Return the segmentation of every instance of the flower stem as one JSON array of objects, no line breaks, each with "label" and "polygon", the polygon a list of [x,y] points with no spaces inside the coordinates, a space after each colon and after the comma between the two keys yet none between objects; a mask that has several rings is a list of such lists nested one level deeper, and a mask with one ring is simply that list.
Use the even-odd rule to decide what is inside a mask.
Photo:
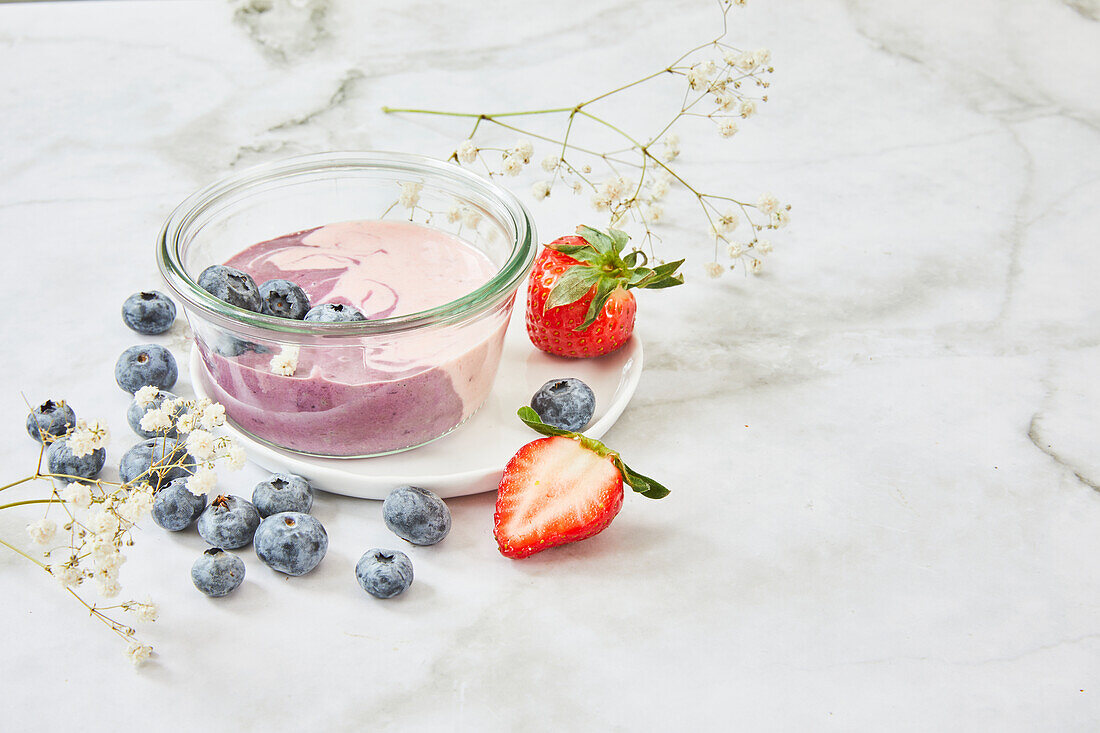
[{"label": "flower stem", "polygon": [[46,565],[37,559],[29,555],[23,551],[0,538],[0,543],[9,549],[18,554],[42,568],[45,569]]},{"label": "flower stem", "polygon": [[34,480],[40,476],[36,475],[31,475],[0,487],[0,491]]},{"label": "flower stem", "polygon": [[33,499],[14,502],[6,504],[0,505],[0,510],[26,505],[41,504],[51,504],[58,500],[51,498],[47,499]]}]

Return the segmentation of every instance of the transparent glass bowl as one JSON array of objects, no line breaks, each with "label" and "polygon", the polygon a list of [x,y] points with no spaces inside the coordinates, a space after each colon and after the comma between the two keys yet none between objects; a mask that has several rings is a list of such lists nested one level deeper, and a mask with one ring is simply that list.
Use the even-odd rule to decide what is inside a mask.
[{"label": "transparent glass bowl", "polygon": [[[491,182],[451,164],[420,156],[372,152],[342,152],[302,156],[253,167],[226,178],[190,196],[169,216],[156,246],[160,271],[180,301],[194,333],[202,364],[200,378],[208,394],[223,404],[233,425],[256,439],[279,448],[307,455],[366,458],[414,448],[443,436],[467,420],[484,402],[493,384],[516,293],[534,259],[537,238],[530,216],[514,196]],[[453,234],[484,253],[497,269],[486,284],[444,305],[410,314],[351,323],[312,323],[255,313],[218,300],[196,284],[197,276],[209,265],[220,264],[254,243],[332,223],[376,219],[410,221]],[[291,377],[273,371],[272,358],[297,354],[299,364],[350,364],[339,379],[301,366]],[[409,184],[419,184],[412,208]]]}]

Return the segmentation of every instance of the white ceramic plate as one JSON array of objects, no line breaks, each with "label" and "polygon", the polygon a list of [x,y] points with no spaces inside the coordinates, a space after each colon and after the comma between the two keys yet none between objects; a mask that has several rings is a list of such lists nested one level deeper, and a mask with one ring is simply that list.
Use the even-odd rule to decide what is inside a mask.
[{"label": "white ceramic plate", "polygon": [[[533,348],[526,335],[522,310],[513,318],[506,336],[499,372],[491,395],[478,412],[450,434],[430,444],[401,453],[365,459],[330,459],[305,456],[272,448],[227,425],[228,431],[242,442],[251,461],[271,472],[290,472],[307,477],[315,488],[354,497],[383,500],[394,487],[407,483],[429,489],[444,498],[496,490],[504,467],[519,447],[541,436],[527,427],[515,416],[518,408],[529,403],[533,394],[548,380],[575,376],[590,386],[596,395],[596,413],[585,434],[599,439],[618,419],[635,391],[642,372],[643,346],[636,335],[618,351],[596,359],[568,359],[551,356]],[[197,350],[193,347],[190,360],[191,381],[198,395],[207,398],[198,375],[202,364]]]}]

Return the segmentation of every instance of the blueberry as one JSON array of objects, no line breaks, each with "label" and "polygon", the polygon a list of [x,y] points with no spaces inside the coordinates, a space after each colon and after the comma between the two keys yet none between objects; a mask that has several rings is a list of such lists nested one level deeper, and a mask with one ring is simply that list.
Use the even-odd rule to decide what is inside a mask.
[{"label": "blueberry", "polygon": [[191,578],[196,588],[210,597],[222,597],[228,595],[242,584],[245,574],[245,565],[241,559],[216,547],[207,550],[196,560],[191,569]]},{"label": "blueberry", "polygon": [[180,478],[185,478],[192,474],[196,462],[186,451],[185,446],[178,441],[170,438],[157,437],[148,439],[134,445],[122,456],[119,468],[121,480],[125,483],[137,481],[150,483],[156,491]]},{"label": "blueberry", "polygon": [[390,598],[403,592],[410,586],[413,580],[413,569],[410,559],[403,553],[399,551],[376,549],[370,549],[362,556],[356,565],[355,572],[359,584],[364,590],[377,598]]},{"label": "blueberry", "polygon": [[105,449],[101,448],[83,456],[74,456],[68,444],[68,438],[59,438],[50,445],[46,453],[48,469],[51,474],[56,474],[68,477],[81,477],[85,479],[93,479],[102,469],[105,463],[106,455]]},{"label": "blueberry", "polygon": [[327,303],[312,307],[304,316],[304,321],[317,322],[343,322],[366,321],[366,317],[357,309],[348,305]]},{"label": "blueberry", "polygon": [[257,556],[272,569],[293,576],[303,575],[314,569],[325,556],[328,546],[328,536],[322,524],[313,516],[298,512],[280,512],[265,518],[255,532],[254,545]]},{"label": "blueberry", "polygon": [[198,521],[198,531],[201,537],[213,546],[225,549],[234,549],[245,546],[251,542],[261,520],[256,508],[249,502],[236,496],[220,495],[200,514]]},{"label": "blueberry", "polygon": [[252,497],[252,502],[263,518],[281,512],[294,512],[309,513],[313,502],[313,492],[308,480],[296,475],[287,473],[276,473],[266,480],[256,485]]},{"label": "blueberry", "polygon": [[167,486],[156,492],[151,513],[156,524],[165,529],[172,531],[180,531],[186,529],[199,517],[206,505],[206,494],[196,496],[186,486],[187,478],[179,478],[174,480]]},{"label": "blueberry", "polygon": [[143,334],[151,335],[164,333],[171,328],[176,316],[176,306],[167,296],[158,291],[143,291],[132,295],[124,301],[122,308],[122,318],[126,325],[133,330]]},{"label": "blueberry", "polygon": [[155,398],[153,402],[146,406],[139,405],[136,399],[132,400],[127,410],[127,419],[130,426],[138,435],[144,438],[153,438],[163,435],[170,438],[175,438],[179,435],[174,421],[186,413],[186,409],[181,403],[173,412],[174,417],[172,427],[165,433],[143,430],[140,425],[141,419],[149,412],[160,408],[165,401],[178,399],[173,393],[161,390]]},{"label": "blueberry", "polygon": [[261,308],[261,297],[258,289],[252,277],[238,269],[223,265],[212,265],[204,270],[196,281],[199,286],[217,298],[232,305],[251,311],[260,312]]},{"label": "blueberry", "polygon": [[451,516],[447,506],[440,497],[425,489],[409,486],[395,488],[383,502],[382,512],[384,521],[387,527],[398,536],[416,545],[430,545],[438,543],[446,537],[451,527]]},{"label": "blueberry", "polygon": [[123,390],[134,393],[143,386],[151,385],[161,389],[170,389],[175,383],[178,376],[178,370],[175,359],[169,351],[163,347],[155,344],[146,344],[129,347],[119,358],[115,367],[115,380]]},{"label": "blueberry", "polygon": [[63,436],[74,426],[76,421],[75,414],[71,407],[63,401],[48,400],[32,410],[26,421],[26,429],[29,435],[37,441],[50,443],[55,439]]},{"label": "blueberry", "polygon": [[266,314],[284,318],[302,320],[311,309],[309,297],[301,287],[291,281],[283,279],[273,279],[265,282],[259,286],[259,292],[261,299],[261,312]]},{"label": "blueberry", "polygon": [[216,354],[226,357],[235,357],[247,352],[252,351],[260,354],[268,353],[269,349],[257,343],[240,339],[228,333],[219,331],[214,334],[212,338],[202,339]]},{"label": "blueberry", "polygon": [[583,430],[591,420],[595,409],[595,397],[593,391],[581,380],[573,378],[565,378],[546,382],[533,396],[530,405],[545,423],[562,429],[575,432]]}]

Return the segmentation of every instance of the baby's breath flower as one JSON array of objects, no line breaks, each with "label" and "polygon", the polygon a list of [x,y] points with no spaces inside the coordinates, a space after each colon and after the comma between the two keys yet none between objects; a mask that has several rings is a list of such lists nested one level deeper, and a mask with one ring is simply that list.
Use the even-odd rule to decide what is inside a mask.
[{"label": "baby's breath flower", "polygon": [[502,171],[508,175],[513,176],[518,176],[523,167],[523,161],[520,156],[512,153],[510,153],[504,156],[502,167]]},{"label": "baby's breath flower", "polygon": [[90,454],[96,450],[106,446],[109,440],[109,429],[97,421],[90,423],[78,419],[76,427],[70,435],[68,441],[68,446],[75,457],[81,457]]},{"label": "baby's breath flower", "polygon": [[233,442],[227,446],[226,460],[227,466],[231,471],[236,471],[242,469],[246,462],[246,454],[244,449],[239,443]]},{"label": "baby's breath flower", "polygon": [[710,75],[707,71],[707,66],[704,64],[695,64],[689,70],[687,74],[687,79],[689,86],[692,90],[697,90],[703,88],[709,80]]},{"label": "baby's breath flower", "polygon": [[763,261],[759,259],[753,259],[750,264],[750,272],[755,275],[759,275],[763,269]]},{"label": "baby's breath flower", "polygon": [[108,599],[116,597],[121,590],[121,586],[117,578],[98,576],[96,578],[97,591],[101,597]]},{"label": "baby's breath flower", "polygon": [[134,490],[118,510],[122,517],[132,524],[136,523],[146,516],[151,511],[153,504],[153,497],[152,492],[144,487]]},{"label": "baby's breath flower", "polygon": [[191,433],[197,426],[197,417],[192,411],[179,416],[176,420],[176,428],[179,433]]},{"label": "baby's breath flower", "polygon": [[728,211],[721,215],[718,220],[718,227],[722,232],[727,233],[734,231],[739,226],[739,218],[735,212],[732,211]]},{"label": "baby's breath flower", "polygon": [[405,208],[412,209],[418,204],[423,184],[418,182],[404,182],[400,184],[401,192],[398,201],[399,204]]},{"label": "baby's breath flower", "polygon": [[757,110],[757,106],[755,102],[751,100],[742,100],[739,111],[741,117],[746,119],[755,114]]},{"label": "baby's breath flower", "polygon": [[743,253],[743,245],[739,243],[732,243],[727,247],[727,252],[728,256],[732,259],[736,259],[740,257]]},{"label": "baby's breath flower", "polygon": [[[212,403],[203,409],[200,420],[202,427],[209,429],[221,426],[225,424],[225,410],[224,406],[218,403]],[[293,347],[296,352],[298,347]],[[288,347],[284,347],[284,352]]]},{"label": "baby's breath flower", "polygon": [[208,468],[199,468],[194,474],[187,478],[186,485],[188,491],[197,496],[207,494],[215,489],[217,480],[216,472]]},{"label": "baby's breath flower", "polygon": [[120,566],[125,563],[127,558],[120,552],[115,547],[95,558],[95,575],[97,580],[117,578]]},{"label": "baby's breath flower", "polygon": [[773,248],[772,243],[767,239],[760,239],[756,244],[756,248],[763,253],[768,253],[772,252]]},{"label": "baby's breath flower", "polygon": [[467,139],[460,143],[455,153],[460,162],[468,164],[475,162],[478,153],[478,149],[471,140]]},{"label": "baby's breath flower", "polygon": [[482,219],[482,213],[473,207],[466,206],[463,210],[463,215],[462,217],[463,225],[470,228],[476,228],[480,223]]},{"label": "baby's breath flower", "polygon": [[755,68],[758,63],[755,56],[752,52],[746,51],[738,55],[735,60],[733,65],[742,71],[748,72]]},{"label": "baby's breath flower", "polygon": [[765,193],[758,198],[757,207],[762,213],[771,214],[778,210],[780,205],[778,200],[772,193]]},{"label": "baby's breath flower", "polygon": [[149,432],[166,432],[170,430],[172,426],[172,414],[166,409],[167,405],[162,405],[160,408],[149,411],[143,415],[139,423],[142,430]]},{"label": "baby's breath flower", "polygon": [[84,484],[72,482],[62,491],[61,496],[64,502],[76,508],[85,509],[91,506],[92,500],[92,495],[90,487]]},{"label": "baby's breath flower", "polygon": [[650,188],[650,195],[653,200],[657,200],[663,198],[669,192],[669,183],[665,180],[656,180]]},{"label": "baby's breath flower", "polygon": [[43,518],[34,522],[28,524],[26,528],[31,541],[40,545],[44,545],[50,542],[55,535],[57,528],[56,522],[48,518]]},{"label": "baby's breath flower", "polygon": [[583,184],[579,181],[574,181],[571,188],[573,193],[577,196],[583,192]]},{"label": "baby's breath flower", "polygon": [[71,562],[59,565],[50,565],[47,569],[62,586],[68,587],[77,584],[84,574],[75,563]]},{"label": "baby's breath flower", "polygon": [[542,169],[547,172],[554,172],[559,166],[561,162],[561,158],[557,154],[552,154],[547,156],[542,160],[541,165]]},{"label": "baby's breath flower", "polygon": [[771,61],[771,53],[769,49],[761,48],[753,52],[754,59],[757,65],[765,66]]},{"label": "baby's breath flower", "polygon": [[713,278],[718,278],[723,274],[724,270],[723,266],[717,262],[712,261],[704,264],[704,270],[708,277]]},{"label": "baby's breath flower", "polygon": [[215,449],[215,442],[213,437],[208,431],[197,429],[190,433],[186,441],[187,452],[198,461],[207,461],[212,457]]},{"label": "baby's breath flower", "polygon": [[112,553],[117,552],[114,543],[114,536],[110,537],[94,534],[88,544],[88,548],[93,558],[97,563],[103,558]]},{"label": "baby's breath flower", "polygon": [[119,524],[118,519],[114,514],[107,510],[101,509],[91,515],[85,525],[93,534],[103,537],[112,537],[119,531]]},{"label": "baby's breath flower", "polygon": [[513,149],[512,152],[521,159],[522,163],[525,164],[530,163],[530,161],[534,151],[533,145],[530,140],[524,139],[520,139]]},{"label": "baby's breath flower", "polygon": [[779,209],[772,214],[771,219],[771,224],[776,228],[783,228],[789,223],[790,219],[789,212],[785,209]]},{"label": "baby's breath flower", "polygon": [[155,622],[159,615],[159,609],[157,605],[151,601],[141,602],[142,603],[135,602],[126,606],[126,610],[132,612],[141,622]]},{"label": "baby's breath flower", "polygon": [[723,111],[728,111],[732,109],[739,99],[736,94],[724,89],[715,93],[715,101],[719,109]]},{"label": "baby's breath flower", "polygon": [[138,405],[143,407],[147,407],[153,404],[159,394],[159,389],[151,384],[140,388],[135,394],[134,398]]},{"label": "baby's breath flower", "polygon": [[151,655],[153,650],[151,646],[138,643],[135,641],[128,646],[126,653],[128,657],[135,667],[143,665],[148,660]]},{"label": "baby's breath flower", "polygon": [[664,218],[664,210],[662,206],[654,204],[648,207],[648,215],[649,221],[656,223],[662,221]]},{"label": "baby's breath flower", "polygon": [[532,194],[536,200],[542,200],[548,197],[551,191],[551,182],[547,181],[537,181],[532,188]]},{"label": "baby's breath flower", "polygon": [[739,127],[735,121],[728,118],[723,118],[718,125],[718,130],[720,135],[725,138],[731,137],[738,132]]},{"label": "baby's breath flower", "polygon": [[457,204],[450,207],[447,212],[447,219],[449,223],[456,223],[462,218],[462,208]]},{"label": "baby's breath flower", "polygon": [[[285,376],[292,376],[297,370],[299,354],[299,347],[291,345],[282,346],[281,352],[272,357],[270,364],[270,372]],[[222,408],[222,421],[224,424],[224,408]]]}]

